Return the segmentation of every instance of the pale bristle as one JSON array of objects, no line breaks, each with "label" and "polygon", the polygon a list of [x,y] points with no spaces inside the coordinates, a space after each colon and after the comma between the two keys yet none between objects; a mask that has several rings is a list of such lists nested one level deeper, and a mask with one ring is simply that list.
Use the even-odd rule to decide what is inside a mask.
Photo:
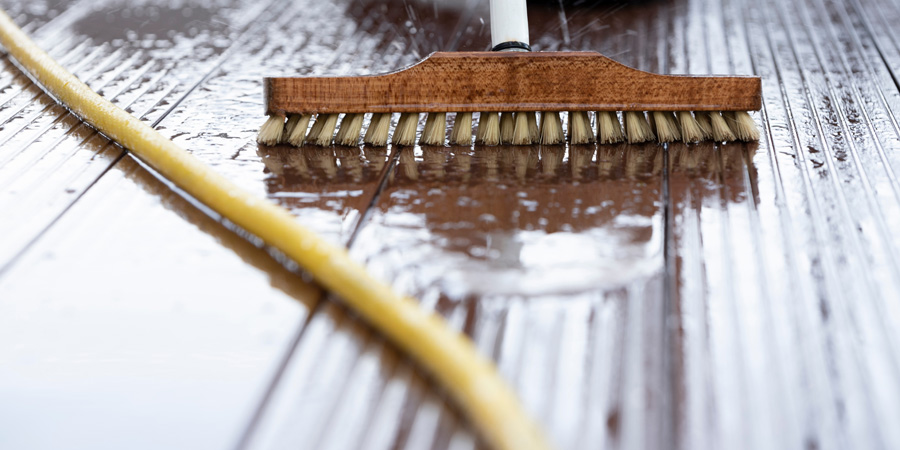
[{"label": "pale bristle", "polygon": [[574,145],[592,143],[594,140],[594,134],[591,126],[590,119],[587,112],[583,111],[573,111],[568,113],[569,121],[569,135],[571,144],[576,144]]},{"label": "pale bristle", "polygon": [[286,143],[289,136],[300,120],[301,115],[297,114],[290,114],[287,119],[287,121],[284,125],[284,129],[280,143]]},{"label": "pale bristle", "polygon": [[500,120],[499,113],[495,112],[484,112],[480,114],[479,122],[476,133],[476,143],[492,146],[500,144]]},{"label": "pale bristle", "polygon": [[650,141],[655,139],[655,136],[643,112],[635,111],[626,111],[624,115],[625,129],[626,136],[628,143],[641,143]]},{"label": "pale bristle", "polygon": [[736,111],[726,117],[726,121],[738,140],[749,142],[759,140],[760,134],[755,122],[748,112],[744,111]]},{"label": "pale bristle", "polygon": [[290,124],[293,120],[294,122],[293,126],[290,126],[290,130],[288,132],[288,126],[285,127],[286,135],[286,142],[291,145],[299,147],[303,145],[305,140],[308,127],[312,115],[308,114],[297,114],[291,116],[288,122]]},{"label": "pale bristle", "polygon": [[502,144],[511,144],[513,139],[515,128],[515,120],[514,113],[510,112],[503,112],[500,117],[500,140]]},{"label": "pale bristle", "polygon": [[537,117],[536,112],[526,112],[525,114],[528,122],[528,126],[530,137],[532,142],[539,142],[541,134],[540,130],[538,126]]},{"label": "pale bristle", "polygon": [[335,141],[338,145],[347,146],[358,146],[364,115],[365,114],[359,113],[354,114],[346,114],[340,124],[338,132]]},{"label": "pale bristle", "polygon": [[624,136],[621,125],[615,112],[611,111],[598,111],[596,114],[597,120],[598,136],[600,144],[612,144],[619,143],[624,141]]},{"label": "pale bristle", "polygon": [[672,112],[652,111],[652,121],[655,126],[656,134],[659,142],[664,143],[677,141],[681,139],[680,133]]},{"label": "pale bristle", "polygon": [[310,136],[307,136],[307,140],[311,141],[318,146],[330,146],[334,135],[334,131],[337,125],[339,114],[319,114],[312,128],[317,132],[310,131]]},{"label": "pale bristle", "polygon": [[420,141],[422,145],[440,146],[444,145],[446,130],[446,113],[442,112],[438,112],[436,113],[428,113],[426,119],[425,126]]},{"label": "pale bristle", "polygon": [[419,117],[419,113],[402,113],[400,117],[392,138],[392,143],[396,145],[405,146],[415,145],[416,133]]},{"label": "pale bristle", "polygon": [[689,143],[698,142],[704,139],[704,133],[697,121],[689,111],[679,111],[677,114],[681,133],[683,141]]},{"label": "pale bristle", "polygon": [[711,131],[712,139],[716,142],[726,142],[735,140],[735,136],[728,126],[725,120],[719,112],[710,112],[708,115],[711,125]]},{"label": "pale bristle", "polygon": [[386,146],[389,137],[391,120],[392,113],[374,113],[364,137],[364,143],[370,145],[380,147]]},{"label": "pale bristle", "polygon": [[534,141],[531,136],[532,136],[529,123],[529,115],[534,113],[520,112],[515,114],[513,138],[510,142],[514,145],[531,145]]},{"label": "pale bristle", "polygon": [[708,112],[702,111],[696,111],[694,114],[695,119],[703,135],[703,140],[712,140],[712,128]]},{"label": "pale bristle", "polygon": [[316,138],[322,129],[324,125],[326,115],[322,114],[318,114],[315,118],[308,132],[306,137],[306,141],[310,141]]},{"label": "pale bristle", "polygon": [[541,117],[541,134],[540,143],[543,145],[556,145],[564,142],[564,136],[562,126],[558,112],[542,112]]},{"label": "pale bristle", "polygon": [[479,115],[478,125],[476,126],[475,139],[475,144],[481,144],[483,141],[483,137],[486,130],[486,125],[488,112],[480,112]]},{"label": "pale bristle", "polygon": [[281,141],[284,133],[284,128],[285,120],[283,116],[275,115],[271,115],[260,128],[259,134],[257,140],[258,143],[265,145],[276,145]]},{"label": "pale bristle", "polygon": [[453,128],[451,132],[450,143],[453,145],[458,145],[467,146],[472,144],[472,112],[462,112],[456,114],[456,116]]}]

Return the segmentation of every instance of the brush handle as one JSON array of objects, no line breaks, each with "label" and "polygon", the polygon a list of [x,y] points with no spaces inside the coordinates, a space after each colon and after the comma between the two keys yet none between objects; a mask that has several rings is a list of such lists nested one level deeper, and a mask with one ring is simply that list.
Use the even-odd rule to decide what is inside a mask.
[{"label": "brush handle", "polygon": [[[529,35],[526,0],[490,0],[490,11],[492,46],[496,51],[508,43],[514,44],[509,49],[525,50],[529,45]],[[514,45],[518,43],[525,44],[520,46]]]},{"label": "brush handle", "polygon": [[761,109],[761,80],[757,77],[660,75],[630,68],[595,52],[437,52],[412,67],[388,74],[353,77],[316,77],[264,78],[264,85],[267,114],[304,113],[470,112],[531,111],[748,111]]}]

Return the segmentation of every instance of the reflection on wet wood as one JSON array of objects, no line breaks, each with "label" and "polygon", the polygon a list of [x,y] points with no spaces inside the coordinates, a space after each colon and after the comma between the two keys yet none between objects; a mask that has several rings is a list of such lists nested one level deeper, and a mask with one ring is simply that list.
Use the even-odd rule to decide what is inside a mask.
[{"label": "reflection on wet wood", "polygon": [[[897,448],[900,437],[892,422],[900,413],[900,310],[892,301],[900,290],[900,188],[894,169],[900,165],[900,91],[895,83],[900,52],[894,29],[900,6],[884,0],[833,1],[664,0],[639,2],[536,2],[531,7],[533,45],[544,50],[594,50],[628,65],[659,73],[757,74],[763,79],[763,139],[757,144],[534,147],[308,148],[258,147],[253,140],[263,109],[263,76],[371,73],[401,68],[434,51],[487,49],[486,2],[413,1],[397,4],[379,1],[298,2],[278,9],[259,2],[191,3],[185,8],[104,2],[21,2],[5,5],[52,52],[103,94],[138,114],[240,184],[291,209],[303,223],[345,245],[374,271],[443,316],[492,357],[560,448]],[[15,346],[0,346],[2,393],[0,446],[13,448],[83,444],[96,448],[197,446],[253,448],[473,448],[479,441],[431,382],[335,301],[324,301],[300,276],[186,201],[44,96],[4,57],[0,60],[0,335]],[[69,413],[83,392],[91,393],[92,407]],[[146,282],[152,274],[170,276],[171,284]],[[116,430],[97,431],[97,423],[116,423]]]}]

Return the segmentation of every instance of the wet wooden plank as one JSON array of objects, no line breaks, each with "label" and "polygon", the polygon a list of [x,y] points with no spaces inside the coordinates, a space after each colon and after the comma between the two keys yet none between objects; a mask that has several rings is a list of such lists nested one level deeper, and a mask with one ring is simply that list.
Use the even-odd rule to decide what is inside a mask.
[{"label": "wet wooden plank", "polygon": [[0,418],[6,423],[0,442],[6,448],[91,448],[230,447],[277,369],[285,348],[321,296],[317,288],[286,269],[265,252],[193,206],[130,159],[124,159],[120,170],[110,171],[34,245],[0,281],[0,375]]},{"label": "wet wooden plank", "polygon": [[[37,32],[38,41],[66,63],[94,89],[155,126],[213,70],[227,58],[227,51],[261,12],[259,5],[249,2],[211,9],[189,9],[146,7],[126,9],[113,2],[107,4],[74,4],[71,11],[60,15],[61,23],[51,22],[45,33]],[[0,245],[0,270],[5,267],[70,206],[124,153],[117,147],[104,147],[98,158],[96,149],[106,140],[71,116],[16,71],[10,68],[12,76],[0,114],[4,129],[0,134],[0,208],[7,212],[0,220],[0,230],[7,238]]]},{"label": "wet wooden plank", "polygon": [[[467,333],[492,357],[560,447],[797,448],[897,447],[900,437],[890,422],[898,413],[897,297],[899,190],[894,172],[900,136],[897,120],[895,3],[881,0],[768,2],[759,7],[745,0],[691,0],[595,5],[550,2],[532,5],[532,42],[546,50],[594,49],[642,69],[676,73],[756,73],[764,79],[763,140],[757,145],[716,145],[515,149],[261,149],[252,140],[263,111],[259,80],[275,71],[321,74],[365,73],[402,67],[434,50],[484,50],[488,41],[485,5],[413,2],[394,5],[373,1],[291,5],[251,20],[258,4],[221,5],[181,24],[191,36],[144,39],[152,30],[113,1],[98,7],[116,26],[96,27],[79,20],[87,4],[12,5],[43,41],[110,97],[157,122],[166,133],[248,189],[270,197],[332,240],[350,245],[355,256]],[[221,446],[470,448],[478,444],[463,420],[424,376],[336,303],[292,292],[297,276],[276,267],[272,261],[157,185],[115,148],[75,123],[4,63],[0,139],[0,209],[15,213],[0,219],[3,298],[17,299],[7,311],[30,315],[35,329],[10,328],[27,337],[55,323],[86,324],[34,302],[38,293],[55,298],[58,287],[37,282],[62,271],[74,288],[105,274],[82,262],[88,252],[101,268],[129,248],[144,255],[146,267],[172,274],[190,266],[188,286],[224,271],[237,275],[221,287],[221,313],[258,317],[278,332],[256,359],[265,370],[242,369],[216,425],[228,430],[180,434],[186,440],[205,435]],[[290,318],[264,319],[245,302],[232,301],[242,280]],[[107,313],[114,296],[103,283],[90,283],[92,304],[64,298],[65,306]],[[174,230],[143,243],[125,227],[106,228],[103,242],[89,232],[113,217],[149,231]],[[203,326],[222,334],[234,332],[234,321],[210,319],[212,305],[204,302]],[[184,240],[183,261],[169,267],[157,248]],[[37,337],[30,341],[35,354],[54,355],[71,347],[44,349]],[[107,270],[123,281],[140,279],[115,265]],[[185,328],[179,334],[197,340],[182,349],[210,349]],[[224,345],[218,351],[258,352],[254,346]],[[84,352],[100,345],[75,332]],[[66,379],[46,383],[74,396]],[[145,48],[146,54],[114,50],[119,45]],[[279,280],[280,289],[263,286],[265,276]],[[147,290],[142,308],[164,288]],[[200,271],[193,259],[217,261]],[[146,363],[136,356],[124,368]],[[54,15],[59,25],[41,29]]]},{"label": "wet wooden plank", "polygon": [[[483,352],[493,357],[521,395],[527,408],[544,423],[553,439],[568,448],[604,445],[627,448],[659,446],[665,435],[667,393],[663,386],[663,234],[662,180],[664,149],[654,146],[519,148],[407,148],[400,150],[384,191],[350,248],[352,253],[372,269],[447,318],[452,325],[472,336]],[[452,408],[445,404],[408,363],[389,358],[374,369],[363,362],[368,355],[395,352],[339,309],[330,305],[313,318],[249,441],[247,448],[336,447],[363,442],[378,448],[464,448],[476,445],[472,436]],[[341,365],[340,373],[312,371],[316,360]],[[558,11],[550,8],[542,13],[556,20]],[[351,422],[345,422],[350,411],[360,411]],[[559,22],[536,20],[551,27]],[[578,250],[590,248],[581,258]],[[365,392],[361,398],[349,393]]]}]

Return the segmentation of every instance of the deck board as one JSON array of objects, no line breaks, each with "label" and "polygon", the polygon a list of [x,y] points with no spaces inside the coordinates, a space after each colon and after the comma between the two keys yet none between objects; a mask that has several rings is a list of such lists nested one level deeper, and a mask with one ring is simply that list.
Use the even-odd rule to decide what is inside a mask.
[{"label": "deck board", "polygon": [[[762,138],[758,144],[643,145],[512,148],[268,148],[253,142],[262,114],[261,78],[266,75],[371,73],[405,66],[436,50],[484,50],[488,44],[487,4],[479,2],[339,0],[332,2],[230,2],[182,9],[104,1],[3,2],[19,23],[93,87],[152,125],[239,184],[290,209],[299,221],[343,246],[378,275],[447,318],[491,358],[560,448],[900,448],[893,418],[900,415],[900,308],[894,303],[900,292],[900,211],[899,38],[892,25],[900,15],[900,5],[890,0],[766,0],[662,0],[643,2],[536,2],[530,6],[533,44],[543,50],[597,50],[633,67],[664,73],[759,74],[763,79]],[[431,381],[378,335],[239,230],[197,206],[43,95],[3,55],[0,67],[0,341],[16,343],[0,349],[0,378],[0,416],[22,424],[0,434],[0,446],[47,448],[80,441],[93,447],[326,448],[471,448],[481,446],[469,426]],[[102,439],[62,426],[72,412]],[[173,281],[146,286],[147,276],[168,276]],[[118,429],[98,427],[117,416]],[[167,332],[167,340],[151,341],[154,332]]]}]

